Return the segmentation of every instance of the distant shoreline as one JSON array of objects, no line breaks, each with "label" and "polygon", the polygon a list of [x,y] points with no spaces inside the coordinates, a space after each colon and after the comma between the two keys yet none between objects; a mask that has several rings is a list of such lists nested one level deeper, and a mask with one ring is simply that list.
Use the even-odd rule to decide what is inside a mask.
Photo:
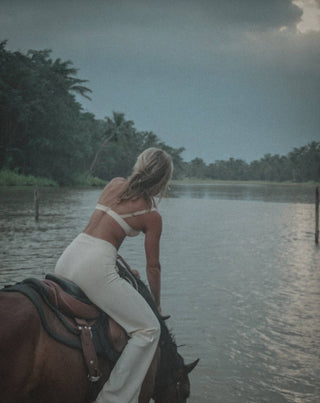
[{"label": "distant shoreline", "polygon": [[225,185],[267,185],[290,186],[320,186],[320,182],[292,182],[286,181],[282,182],[270,181],[258,181],[250,180],[246,181],[242,180],[237,181],[235,180],[224,180],[202,179],[186,178],[179,180],[173,180],[169,183],[172,185],[220,185],[218,184]]},{"label": "distant shoreline", "polygon": [[[8,170],[0,170],[0,187],[7,186],[7,187],[14,186],[52,187],[61,187],[56,181],[46,178],[42,177],[36,177],[32,175],[24,175]],[[75,177],[73,182],[65,186],[84,187],[92,187],[96,186],[103,187],[108,182],[89,175],[80,175]]]},{"label": "distant shoreline", "polygon": [[[173,180],[169,183],[173,186],[192,185],[267,185],[290,186],[319,186],[320,182],[290,182],[254,181],[250,180],[246,181],[204,179],[190,178],[183,178],[185,179]],[[23,175],[7,170],[0,170],[0,187],[23,186],[30,187],[59,187],[58,183],[50,179],[28,175]],[[65,186],[76,187],[104,187],[108,182],[95,177],[82,175],[75,178],[74,183]]]}]

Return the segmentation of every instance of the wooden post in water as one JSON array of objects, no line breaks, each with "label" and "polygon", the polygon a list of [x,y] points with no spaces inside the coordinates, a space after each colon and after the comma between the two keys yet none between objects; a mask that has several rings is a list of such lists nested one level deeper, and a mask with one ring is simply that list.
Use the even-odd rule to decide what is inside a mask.
[{"label": "wooden post in water", "polygon": [[315,198],[315,243],[318,244],[319,242],[319,187],[316,187]]},{"label": "wooden post in water", "polygon": [[35,188],[34,193],[34,199],[35,215],[35,220],[38,221],[39,217],[39,189],[37,188]]}]

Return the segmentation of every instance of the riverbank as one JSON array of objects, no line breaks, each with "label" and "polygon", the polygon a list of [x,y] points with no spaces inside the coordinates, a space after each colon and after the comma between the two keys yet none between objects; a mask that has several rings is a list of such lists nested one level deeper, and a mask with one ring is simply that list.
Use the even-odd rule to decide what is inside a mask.
[{"label": "riverbank", "polygon": [[55,187],[59,185],[54,181],[46,178],[40,177],[36,177],[32,175],[25,175],[19,174],[9,170],[0,170],[0,186],[48,186]]},{"label": "riverbank", "polygon": [[[25,175],[19,174],[9,170],[0,170],[0,186],[25,186],[48,187],[57,187],[60,185],[55,181],[47,178],[41,177],[36,177],[32,175]],[[106,182],[98,178],[88,175],[79,175],[74,178],[73,183],[70,183],[70,186],[77,186],[86,187],[97,186],[101,187],[105,186]]]},{"label": "riverbank", "polygon": [[288,181],[284,182],[262,181],[257,181],[249,180],[247,181],[243,180],[239,181],[233,180],[219,180],[207,179],[187,178],[183,178],[185,179],[173,180],[169,183],[172,185],[217,185],[221,184],[222,185],[268,185],[291,186],[309,186],[313,187],[316,186],[320,186],[320,182],[308,181],[310,182],[296,182]]},{"label": "riverbank", "polygon": [[[173,180],[171,181],[171,185],[195,185],[212,184],[241,185],[243,184],[262,185],[296,186],[298,185],[305,186],[319,186],[320,182],[303,182],[299,183],[295,182],[283,182],[261,181],[240,181],[220,180],[189,178],[183,178],[185,179]],[[0,170],[0,186],[25,186],[58,187],[59,184],[53,180],[41,177],[35,177],[31,175],[26,175],[18,174],[12,171],[6,170]],[[99,178],[83,174],[75,177],[73,182],[69,184],[69,186],[90,187],[104,187],[107,182]]]}]

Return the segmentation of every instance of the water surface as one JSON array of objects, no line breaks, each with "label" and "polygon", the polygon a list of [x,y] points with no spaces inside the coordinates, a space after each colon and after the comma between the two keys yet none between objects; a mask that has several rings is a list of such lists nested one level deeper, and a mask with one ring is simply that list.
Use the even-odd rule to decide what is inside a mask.
[{"label": "water surface", "polygon": [[[179,349],[187,362],[199,357],[201,361],[191,375],[192,393],[190,403],[219,402],[223,403],[274,402],[319,403],[320,384],[320,253],[314,242],[314,191],[312,187],[244,185],[184,185],[171,187],[171,198],[162,201],[159,208],[163,217],[163,234],[161,242],[162,282],[162,307],[164,312],[172,315],[168,323],[175,335]],[[41,189],[40,218],[38,224],[34,220],[32,189],[2,188],[0,192],[0,281],[2,285],[19,281],[28,276],[40,277],[53,270],[56,260],[65,247],[85,226],[100,193],[98,189]],[[144,274],[143,235],[125,241],[120,252],[132,266]]]}]

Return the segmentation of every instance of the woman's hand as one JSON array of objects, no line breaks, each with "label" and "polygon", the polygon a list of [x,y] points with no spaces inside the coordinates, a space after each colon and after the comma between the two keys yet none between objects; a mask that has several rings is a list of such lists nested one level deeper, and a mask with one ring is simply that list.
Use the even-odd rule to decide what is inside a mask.
[{"label": "woman's hand", "polygon": [[132,272],[136,277],[140,279],[141,277],[138,271],[134,269],[131,269]]},{"label": "woman's hand", "polygon": [[162,320],[166,320],[170,318],[170,315],[163,315],[162,310],[160,306],[158,306],[157,309],[159,313],[160,317],[161,315]]}]

